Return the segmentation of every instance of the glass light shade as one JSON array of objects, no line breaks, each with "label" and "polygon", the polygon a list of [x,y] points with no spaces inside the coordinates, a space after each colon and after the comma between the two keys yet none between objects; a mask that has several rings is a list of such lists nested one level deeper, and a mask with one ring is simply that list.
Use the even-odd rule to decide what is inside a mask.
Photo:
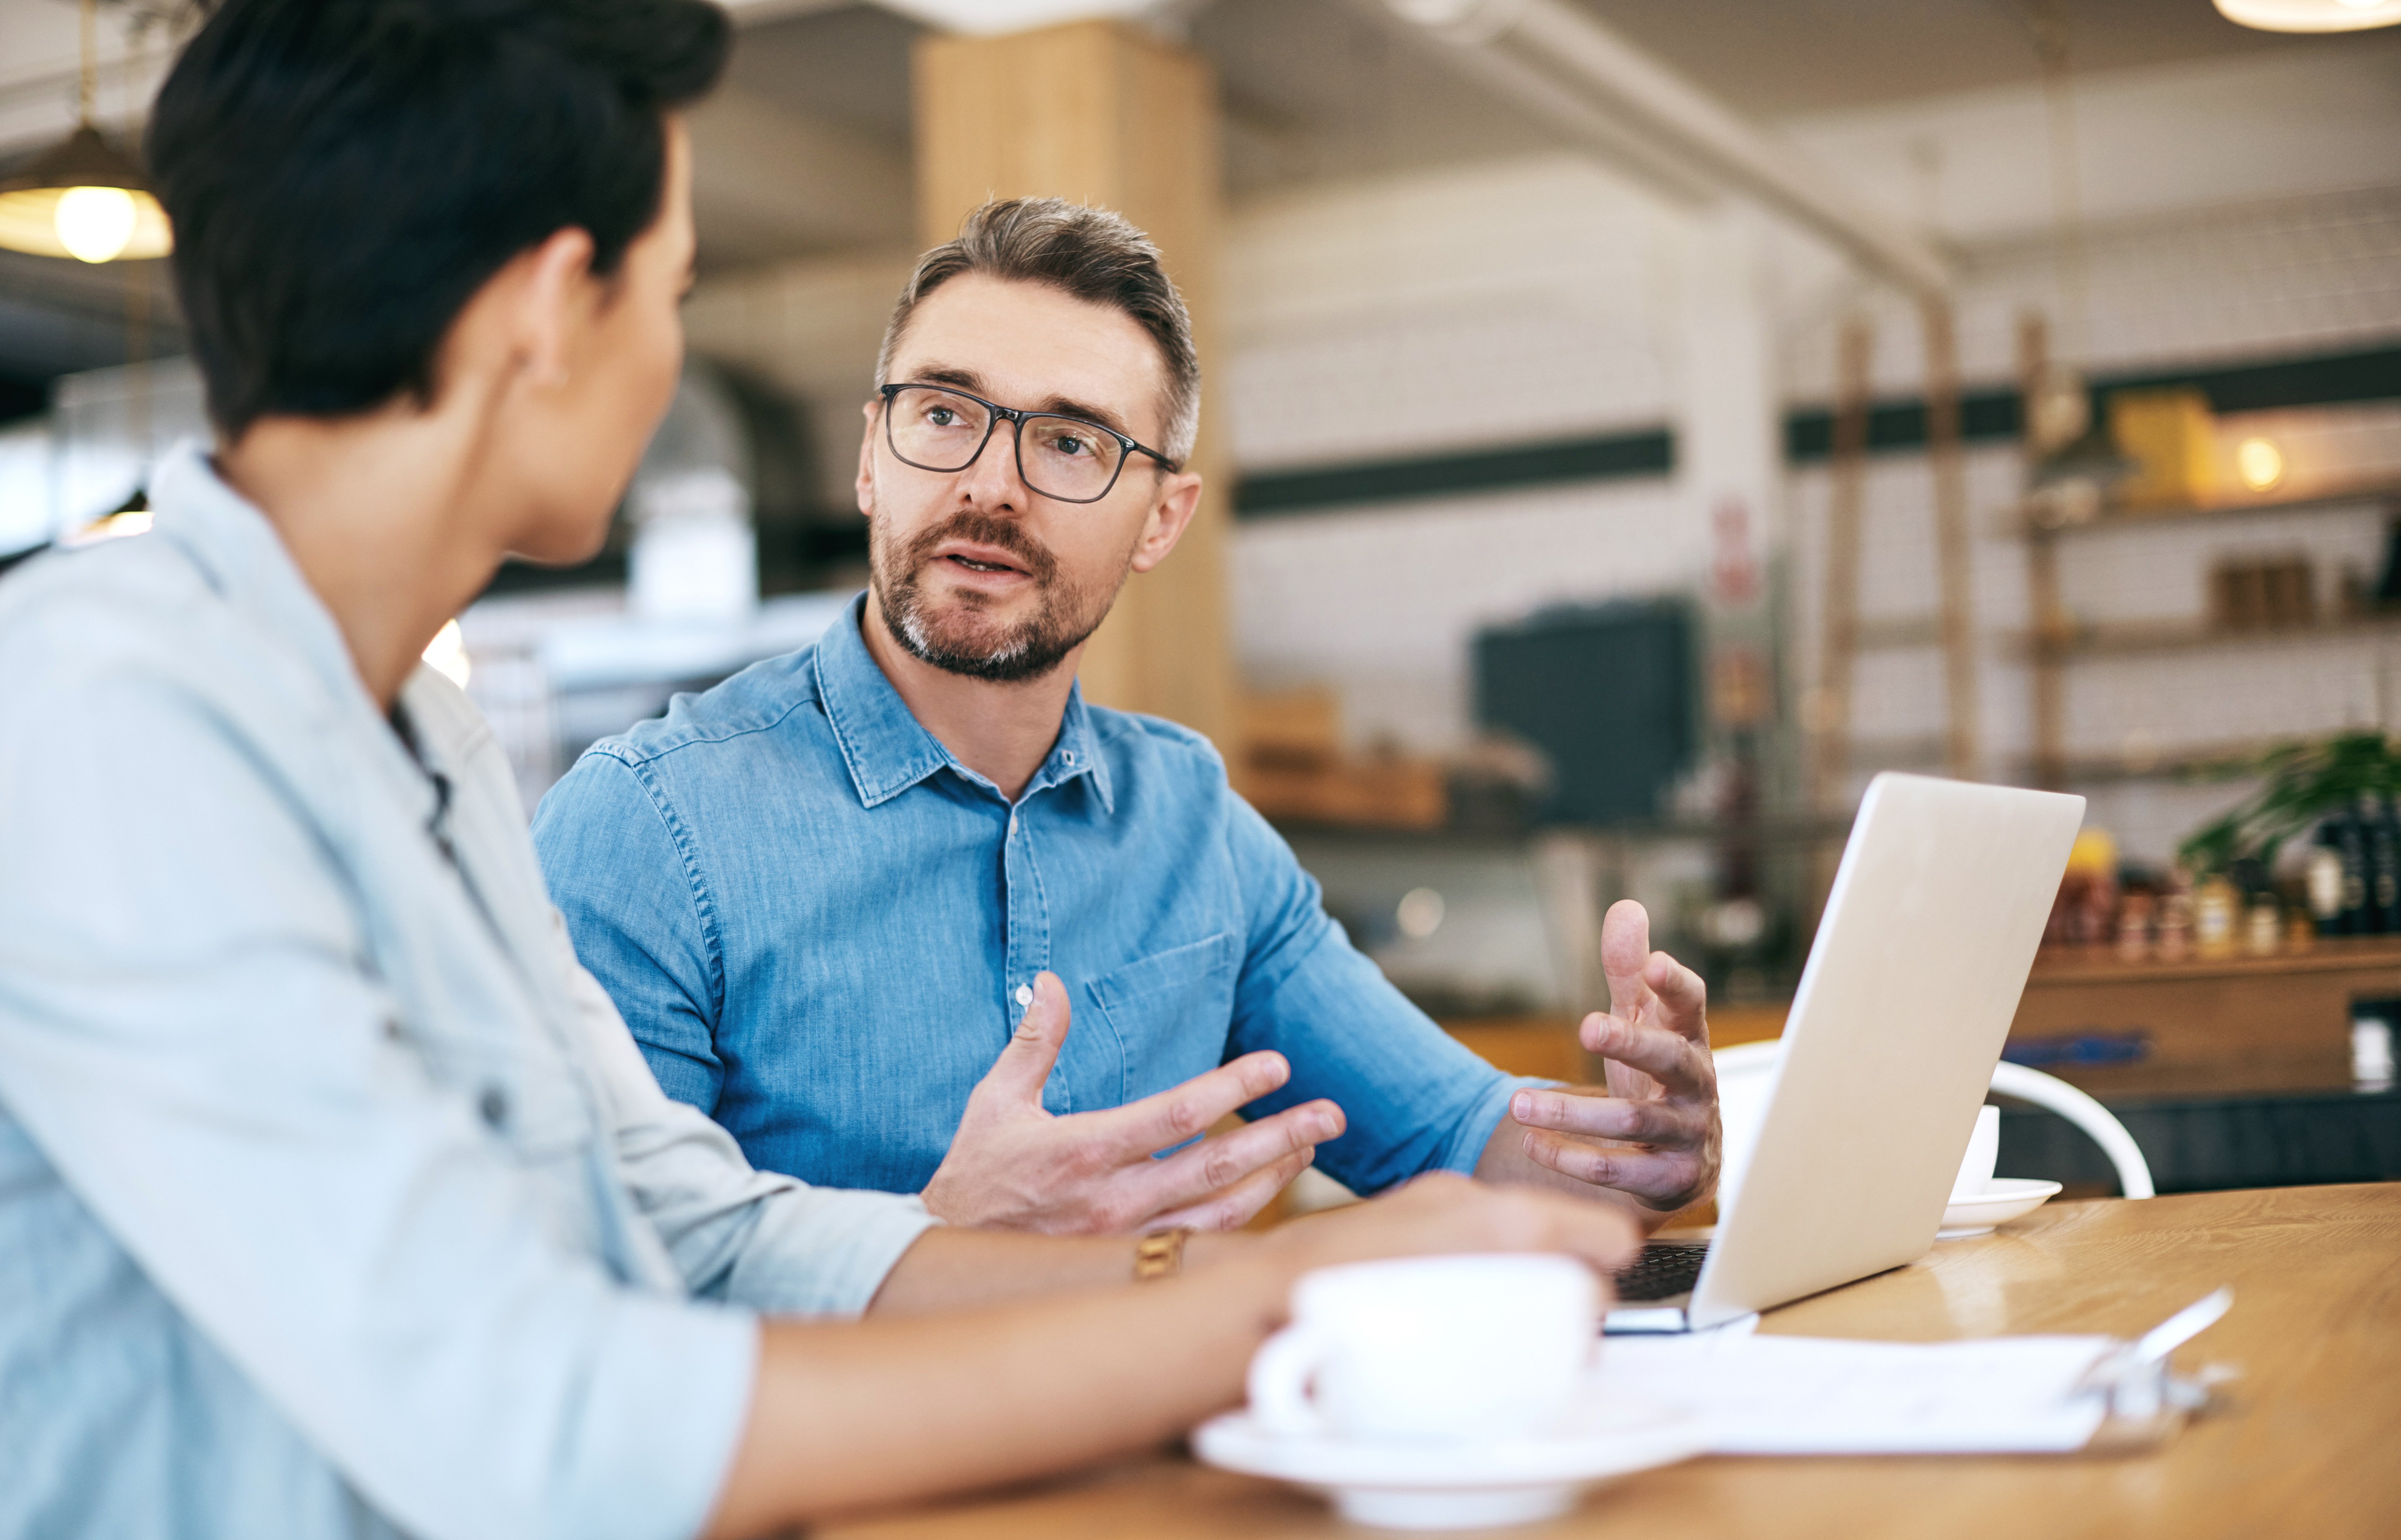
[{"label": "glass light shade", "polygon": [[2401,23],[2401,0],[2214,0],[2217,10],[2230,20],[2259,30],[2293,33],[2322,33],[2364,30]]},{"label": "glass light shade", "polygon": [[76,258],[89,264],[104,263],[119,256],[130,242],[138,218],[133,195],[122,187],[79,186],[63,190],[55,205],[53,218],[60,242]]},{"label": "glass light shade", "polygon": [[17,177],[0,184],[0,247],[46,256],[70,257],[88,262],[165,256],[172,250],[172,228],[163,210],[147,190],[139,169],[107,144],[95,130],[87,125]]},{"label": "glass light shade", "polygon": [[74,257],[90,264],[123,258],[155,258],[169,255],[173,244],[165,212],[147,191],[109,186],[28,188],[0,193],[0,247],[47,256]]}]

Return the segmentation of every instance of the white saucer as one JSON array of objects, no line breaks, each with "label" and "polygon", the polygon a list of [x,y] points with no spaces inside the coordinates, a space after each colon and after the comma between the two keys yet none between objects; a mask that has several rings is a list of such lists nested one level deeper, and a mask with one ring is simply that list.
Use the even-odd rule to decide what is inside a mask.
[{"label": "white saucer", "polygon": [[1983,1192],[1969,1198],[1954,1197],[1946,1208],[1936,1239],[1960,1238],[1986,1233],[2001,1224],[2030,1212],[2064,1190],[2059,1182],[2039,1179],[1992,1178]]},{"label": "white saucer", "polygon": [[1704,1451],[1708,1441],[1700,1419],[1686,1411],[1619,1405],[1594,1409],[1570,1432],[1545,1438],[1461,1444],[1379,1441],[1267,1432],[1244,1411],[1221,1415],[1195,1431],[1192,1447],[1203,1462],[1241,1473],[1288,1481],[1331,1496],[1340,1516],[1358,1524],[1392,1529],[1432,1530],[1499,1526],[1537,1521],[1568,1512],[1587,1483],[1679,1461]]}]

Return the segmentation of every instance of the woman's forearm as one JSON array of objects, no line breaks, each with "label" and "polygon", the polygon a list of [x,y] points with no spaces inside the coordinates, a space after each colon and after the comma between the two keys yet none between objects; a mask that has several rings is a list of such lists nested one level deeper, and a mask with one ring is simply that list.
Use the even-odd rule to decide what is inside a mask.
[{"label": "woman's forearm", "polygon": [[[843,1511],[1064,1470],[1098,1458],[1159,1443],[1239,1399],[1244,1365],[1283,1310],[1284,1275],[1274,1267],[1232,1263],[1145,1287],[1087,1290],[984,1310],[840,1325],[767,1322],[748,1426],[709,1533],[725,1537],[761,1533]],[[1132,1244],[1101,1242],[1127,1257]]]},{"label": "woman's forearm", "polygon": [[[895,1265],[870,1305],[870,1318],[888,1319],[951,1310],[971,1309],[1129,1282],[1132,1279],[1136,1240],[1127,1237],[1057,1237],[1019,1233],[944,1227],[927,1231]],[[1195,1233],[1187,1239],[1184,1269],[1196,1272],[1247,1251],[1258,1237],[1236,1232]]]},{"label": "woman's forearm", "polygon": [[[1311,1267],[1396,1256],[1481,1251],[1554,1251],[1582,1258],[1604,1273],[1625,1263],[1639,1244],[1632,1225],[1612,1207],[1527,1188],[1496,1188],[1446,1175],[1425,1178],[1387,1197],[1295,1222],[1258,1237],[1224,1236],[1179,1278],[1074,1291],[955,1314],[907,1315],[902,1307],[939,1307],[981,1257],[998,1276],[1027,1288],[1057,1287],[1085,1269],[1126,1278],[1132,1243],[928,1233],[896,1274],[906,1287],[862,1323],[766,1323],[748,1424],[707,1533],[718,1538],[768,1533],[844,1511],[1056,1472],[1167,1438],[1237,1399],[1252,1351],[1283,1318],[1291,1281]],[[1042,1259],[1044,1247],[1061,1247],[1055,1266]]]}]

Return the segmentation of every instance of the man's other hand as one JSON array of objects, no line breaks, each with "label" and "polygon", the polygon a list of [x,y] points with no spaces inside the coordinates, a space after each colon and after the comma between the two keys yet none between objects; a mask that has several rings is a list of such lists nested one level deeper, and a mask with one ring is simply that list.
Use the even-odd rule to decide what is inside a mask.
[{"label": "man's other hand", "polygon": [[974,1090],[952,1145],[923,1195],[929,1211],[951,1223],[1059,1233],[1126,1233],[1173,1228],[1231,1230],[1246,1222],[1313,1159],[1314,1146],[1344,1132],[1344,1115],[1331,1100],[1310,1101],[1154,1160],[1155,1153],[1201,1134],[1228,1114],[1286,1083],[1290,1067],[1278,1053],[1251,1053],[1171,1089],[1118,1108],[1057,1117],[1042,1108],[1042,1091],[1069,1029],[1069,1004],[1058,977],[1044,972],[1034,983],[1035,997],[994,1068]]},{"label": "man's other hand", "polygon": [[1715,1078],[1706,1020],[1706,988],[1701,977],[1665,953],[1650,950],[1647,912],[1630,899],[1612,906],[1603,922],[1603,957],[1612,1009],[1585,1017],[1579,1031],[1585,1048],[1606,1060],[1607,1086],[1522,1090],[1512,1097],[1511,1115],[1488,1147],[1488,1163],[1509,1143],[1514,1121],[1522,1160],[1576,1181],[1626,1194],[1657,1216],[1694,1204],[1713,1192],[1720,1163],[1721,1135]]}]

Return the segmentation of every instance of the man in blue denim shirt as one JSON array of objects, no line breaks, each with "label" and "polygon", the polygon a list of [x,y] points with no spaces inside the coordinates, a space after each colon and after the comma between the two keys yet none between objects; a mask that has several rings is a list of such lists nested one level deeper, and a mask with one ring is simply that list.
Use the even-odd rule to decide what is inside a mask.
[{"label": "man in blue denim shirt", "polygon": [[[1074,1231],[1231,1226],[1246,1219],[1310,1159],[1362,1192],[1441,1168],[1608,1192],[1654,1219],[1704,1196],[1716,1175],[1717,1124],[1700,981],[1647,943],[1640,907],[1621,905],[1606,934],[1613,1013],[1586,1019],[1584,1041],[1611,1060],[1611,1087],[1580,1090],[1505,1078],[1448,1038],[1350,946],[1283,840],[1235,794],[1207,741],[1169,722],[1088,706],[1074,682],[1079,654],[1127,577],[1163,561],[1194,513],[1200,481],[1180,468],[1194,438],[1200,389],[1187,317],[1149,241],[1115,215],[1047,199],[990,204],[920,263],[888,328],[858,461],[858,504],[870,522],[873,585],[815,647],[759,665],[588,752],[542,805],[535,838],[582,959],[611,992],[666,1090],[715,1115],[756,1165],[827,1184],[916,1192],[952,1221]],[[1150,1158],[1245,1105],[1253,1122],[1159,1161]]]}]

